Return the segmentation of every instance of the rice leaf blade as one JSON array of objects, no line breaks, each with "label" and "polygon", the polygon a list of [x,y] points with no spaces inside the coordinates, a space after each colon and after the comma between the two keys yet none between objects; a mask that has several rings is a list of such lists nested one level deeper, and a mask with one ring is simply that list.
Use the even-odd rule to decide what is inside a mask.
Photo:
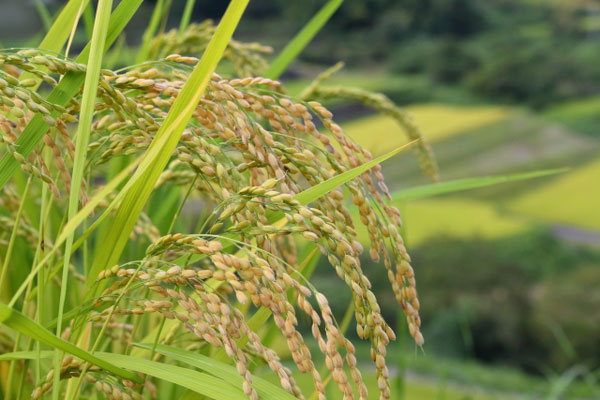
[{"label": "rice leaf blade", "polygon": [[157,30],[161,20],[165,11],[165,0],[158,0],[154,6],[152,15],[149,23],[142,37],[142,43],[138,52],[137,59],[137,63],[141,63],[147,60],[149,55],[150,45],[153,38]]},{"label": "rice leaf blade", "polygon": [[366,172],[370,169],[418,142],[418,140],[414,140],[402,146],[401,146],[394,150],[376,158],[366,163],[337,175],[325,181],[311,187],[295,195],[294,199],[300,202],[301,204],[306,205],[319,198],[334,189],[342,185]]},{"label": "rice leaf blade", "polygon": [[[73,167],[67,214],[69,219],[73,218],[77,212],[79,202],[81,183],[83,176],[96,99],[96,94],[99,82],[101,66],[104,52],[104,46],[109,24],[112,5],[112,0],[104,0],[98,2],[96,15],[90,47],[90,56],[88,60],[76,138]],[[74,229],[66,238],[59,302],[56,332],[57,336],[62,332],[63,324],[63,315],[68,286],[69,267],[74,235]],[[55,359],[54,387],[53,395],[57,399],[60,392],[60,353],[57,349]]]},{"label": "rice leaf blade", "polygon": [[131,380],[138,383],[142,382],[141,378],[136,374],[119,367],[110,362],[95,356],[69,342],[63,340],[52,333],[45,328],[16,310],[12,309],[4,304],[0,303],[0,323],[5,325],[39,342],[73,355],[100,367],[120,377]]},{"label": "rice leaf blade", "polygon": [[219,378],[208,374],[185,368],[132,356],[112,353],[106,353],[98,352],[97,357],[103,360],[108,361],[123,368],[125,368],[158,378],[159,379],[173,383],[215,400],[247,400],[247,396],[239,389],[231,385]]},{"label": "rice leaf blade", "polygon": [[268,78],[277,80],[289,65],[302,51],[341,5],[344,0],[329,0],[313,17],[302,29],[286,46],[276,59],[271,64],[265,75]]},{"label": "rice leaf blade", "polygon": [[506,183],[538,178],[566,172],[568,168],[541,170],[508,175],[468,178],[454,180],[426,185],[400,190],[392,194],[392,198],[396,201],[407,201],[430,197],[443,194],[491,186]]},{"label": "rice leaf blade", "polygon": [[[198,353],[194,353],[178,348],[166,345],[158,344],[155,349],[156,352],[175,360],[200,369],[219,377],[225,381],[237,387],[241,387],[244,381],[237,371],[235,367],[216,360],[210,357]],[[279,400],[292,400],[296,398],[278,386],[258,377],[253,376],[253,386],[257,391],[261,399],[270,400],[268,399]],[[150,351],[153,347],[153,344],[137,343],[133,345]]]},{"label": "rice leaf blade", "polygon": [[111,221],[108,235],[103,242],[103,249],[95,259],[87,279],[87,285],[89,289],[100,272],[118,261],[131,232],[159,177],[169,160],[210,79],[212,74],[221,58],[249,0],[232,0],[216,31],[200,61],[193,70],[144,156],[139,168],[123,190],[126,194],[115,216]]},{"label": "rice leaf blade", "polygon": [[[111,17],[106,38],[105,49],[108,49],[118,36],[137,9],[143,0],[123,0],[114,11]],[[23,156],[28,156],[42,139],[49,126],[44,120],[41,115],[37,114],[29,123],[20,135],[15,143],[18,150]],[[48,102],[64,106],[73,98],[84,82],[85,74],[81,72],[74,72],[70,71],[63,78],[59,84],[50,94],[47,99]],[[0,160],[0,188],[4,187],[19,167],[19,163],[9,154],[4,154]],[[88,44],[76,60],[79,63],[87,63],[90,50],[90,44]],[[60,112],[54,110],[51,114],[53,118],[59,117]]]},{"label": "rice leaf blade", "polygon": [[[60,52],[69,37],[72,27],[77,17],[82,1],[87,4],[88,0],[70,0],[65,6],[49,29],[43,40],[39,45],[39,48],[54,52]],[[39,7],[43,7],[45,9],[43,2],[36,0],[36,5],[40,11],[43,12]]]}]

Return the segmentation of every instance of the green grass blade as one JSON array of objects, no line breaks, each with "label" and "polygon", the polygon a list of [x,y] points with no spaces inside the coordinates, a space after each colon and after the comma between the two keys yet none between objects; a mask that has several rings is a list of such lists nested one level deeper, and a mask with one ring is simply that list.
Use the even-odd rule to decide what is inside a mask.
[{"label": "green grass blade", "polygon": [[[418,142],[418,138],[390,152],[361,165],[337,175],[327,180],[309,188],[295,195],[294,199],[298,201],[303,205],[307,205],[336,188],[342,185],[366,172],[370,169],[388,159]],[[283,219],[283,212],[273,212],[266,215],[269,223],[273,224]],[[211,278],[208,282],[207,286],[214,287],[219,287],[222,281],[218,281]],[[193,262],[203,257],[203,255],[193,255],[188,261]],[[231,241],[222,242],[225,249],[233,246]]]},{"label": "green grass blade", "polygon": [[184,32],[187,28],[191,19],[191,15],[194,7],[195,1],[196,0],[187,0],[186,3],[182,17],[180,22],[179,31],[179,35],[182,36]]},{"label": "green grass blade", "polygon": [[48,32],[52,26],[52,20],[51,16],[42,0],[34,0],[35,6],[41,19],[44,26],[45,31]]},{"label": "green grass blade", "polygon": [[275,60],[271,64],[265,75],[268,78],[277,80],[289,65],[302,51],[339,7],[344,0],[329,0],[319,11],[287,45]]},{"label": "green grass blade", "polygon": [[125,368],[158,378],[159,379],[173,383],[215,400],[247,400],[247,396],[239,389],[229,384],[223,380],[215,376],[189,369],[153,361],[142,358],[131,356],[112,353],[97,353],[97,357],[110,362],[123,368]]},{"label": "green grass blade", "polygon": [[[170,346],[158,344],[155,349],[156,352],[180,362],[184,363],[219,377],[225,381],[237,387],[241,387],[243,383],[243,379],[234,367],[201,354]],[[275,400],[294,400],[295,398],[279,386],[255,376],[253,378],[253,385],[261,399],[268,400],[272,399]],[[153,344],[133,344],[135,346],[149,350],[153,348]]]},{"label": "green grass blade", "polygon": [[342,185],[364,173],[370,169],[402,151],[414,144],[418,142],[418,140],[414,140],[388,153],[378,157],[366,163],[344,172],[301,192],[294,196],[294,199],[300,202],[301,204],[306,205],[324,195],[330,191]]},{"label": "green grass blade", "polygon": [[154,6],[153,12],[149,23],[142,37],[142,43],[138,52],[137,59],[137,63],[141,63],[147,60],[149,55],[150,45],[153,38],[157,30],[164,12],[166,8],[165,5],[165,0],[158,0]]},{"label": "green grass blade", "polygon": [[[4,285],[5,279],[8,274],[9,265],[11,260],[12,254],[14,247],[15,241],[17,237],[17,228],[19,227],[27,197],[28,196],[31,182],[31,176],[28,180],[22,195],[17,213],[15,217],[14,223],[7,248],[5,253],[4,258],[0,272],[0,291],[4,292]],[[1,296],[0,300],[4,300]]]},{"label": "green grass blade", "polygon": [[[123,0],[112,14],[106,38],[105,49],[108,49],[118,36],[137,9],[143,0]],[[32,119],[24,130],[19,136],[15,144],[19,152],[24,156],[28,156],[42,139],[49,126],[39,114]],[[69,72],[64,77],[59,84],[50,94],[47,99],[51,103],[58,104],[64,106],[72,99],[80,88],[84,81],[85,77],[85,73],[79,73]],[[19,167],[19,163],[9,154],[4,154],[0,160],[0,188],[3,188]],[[84,49],[77,59],[78,63],[87,63],[90,50],[90,43]],[[53,111],[52,117],[57,118],[61,112]],[[79,10],[76,8],[75,13]]]},{"label": "green grass blade", "polygon": [[177,98],[147,151],[139,168],[123,190],[126,194],[115,216],[112,220],[106,237],[103,242],[102,250],[95,259],[87,279],[87,288],[91,287],[99,272],[117,263],[132,230],[158,179],[168,162],[211,77],[246,7],[248,0],[232,0],[224,16],[200,61],[192,72]]},{"label": "green grass blade", "polygon": [[[106,37],[112,8],[112,0],[99,1],[93,31],[89,59],[86,72],[75,145],[75,151],[67,215],[69,220],[75,216],[78,210],[79,198],[91,128],[98,87]],[[63,266],[56,332],[57,337],[61,334],[63,326],[62,320],[68,287],[69,266],[74,234],[74,230],[66,237],[65,254]],[[53,397],[57,399],[60,393],[60,352],[56,351]]]},{"label": "green grass blade", "polygon": [[537,178],[566,172],[568,168],[543,170],[500,176],[478,177],[453,180],[434,184],[425,185],[398,191],[392,194],[392,198],[396,201],[407,201],[466,190],[485,187],[499,184]]},{"label": "green grass blade", "polygon": [[18,351],[6,353],[0,355],[0,361],[25,360],[30,360],[39,358],[40,359],[48,359],[52,357],[55,351],[50,350],[40,351],[38,358],[38,351]]},{"label": "green grass blade", "polygon": [[45,328],[21,313],[5,305],[0,303],[0,323],[39,342],[73,355],[95,365],[120,377],[141,383],[142,379],[135,373],[126,370],[104,359],[92,355],[71,343],[67,342],[56,336]]},{"label": "green grass blade", "polygon": [[39,45],[38,48],[56,52],[60,52],[67,40],[71,32],[71,29],[76,20],[82,1],[87,4],[88,0],[70,0],[60,13],[50,28],[42,41]]},{"label": "green grass blade", "polygon": [[83,14],[84,25],[88,39],[89,40],[91,40],[93,29],[94,13],[93,9],[92,4],[88,4],[85,8]]},{"label": "green grass blade", "polygon": [[[137,159],[128,166],[93,196],[79,212],[71,219],[67,223],[56,240],[52,249],[46,253],[43,259],[34,267],[13,296],[9,304],[10,307],[16,302],[39,271],[51,258],[62,245],[68,236],[74,232],[77,228],[91,213],[98,205],[102,201],[120,185],[131,173],[142,159]],[[114,207],[119,203],[123,196],[120,192],[106,209],[102,215],[79,237],[78,241],[74,244],[73,249],[76,249],[109,214]],[[47,278],[49,279],[54,275],[52,274]]]}]

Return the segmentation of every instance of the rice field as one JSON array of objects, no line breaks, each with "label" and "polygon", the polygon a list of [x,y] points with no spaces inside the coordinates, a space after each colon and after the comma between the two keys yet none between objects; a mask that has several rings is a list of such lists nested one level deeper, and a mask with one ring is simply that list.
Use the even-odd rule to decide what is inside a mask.
[{"label": "rice field", "polygon": [[[404,232],[403,236],[407,245],[413,247],[424,243],[432,237],[441,236],[464,238],[476,237],[481,238],[495,239],[519,233],[527,229],[529,225],[528,219],[517,217],[498,209],[494,204],[465,198],[446,198],[440,199],[430,199],[404,203],[395,203],[402,215]],[[361,227],[357,228],[361,243],[368,243],[367,231]]]},{"label": "rice field", "polygon": [[598,111],[600,108],[600,96],[592,97],[565,102],[549,108],[542,114],[546,119],[563,124],[582,133],[593,134],[597,135],[600,131],[599,127],[600,117]]},{"label": "rice field", "polygon": [[[406,108],[412,115],[426,138],[432,143],[464,132],[482,128],[508,118],[510,112],[509,108],[497,106],[459,106],[444,104],[431,103],[412,106]],[[347,123],[343,127],[348,135],[375,154],[381,154],[392,150],[407,142],[406,137],[400,126],[392,118],[377,115],[364,118]]]},{"label": "rice field", "polygon": [[439,200],[422,200],[408,203],[400,207],[403,217],[405,233],[405,241],[410,245],[419,245],[432,237],[441,235],[462,238],[476,237],[480,238],[495,239],[519,233],[529,228],[527,220],[512,216],[499,210],[494,204],[463,198],[458,199],[450,198],[446,198]]},{"label": "rice field", "polygon": [[579,227],[593,229],[600,229],[600,158],[568,173],[537,190],[526,194],[514,201],[511,206],[511,210],[538,218],[543,221],[550,223],[574,225]]},{"label": "rice field", "polygon": [[[391,377],[391,400],[495,400],[500,398],[497,394],[488,389],[480,386],[467,384],[450,379],[447,381],[439,376],[429,375],[423,375],[419,372],[409,371],[401,381],[398,377]],[[309,375],[295,372],[294,378],[303,392],[309,395],[315,390]],[[366,373],[363,375],[369,394],[367,399],[377,399],[377,381],[373,373]],[[326,388],[327,400],[341,400],[342,396],[335,389],[335,383],[331,382]],[[275,383],[277,377],[270,374],[261,376],[267,380]],[[395,370],[396,366],[390,365]]]}]

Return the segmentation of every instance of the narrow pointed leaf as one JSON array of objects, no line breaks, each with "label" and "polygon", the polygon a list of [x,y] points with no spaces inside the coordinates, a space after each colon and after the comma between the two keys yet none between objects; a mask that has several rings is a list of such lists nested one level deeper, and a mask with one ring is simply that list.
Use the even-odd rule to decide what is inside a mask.
[{"label": "narrow pointed leaf", "polygon": [[69,342],[63,340],[52,333],[45,328],[21,313],[5,305],[0,303],[0,324],[6,325],[10,328],[39,342],[73,355],[95,365],[120,377],[141,383],[142,379],[136,374],[117,366],[110,362],[95,356]]},{"label": "narrow pointed leaf", "polygon": [[179,31],[179,35],[182,37],[189,24],[193,10],[195,2],[195,0],[187,0],[186,3],[182,17],[180,22]]},{"label": "narrow pointed leaf", "polygon": [[272,79],[278,79],[293,60],[298,56],[324,25],[338,8],[342,4],[343,0],[329,0],[320,10],[286,46],[276,59],[272,62],[268,70],[265,74],[266,77]]},{"label": "narrow pointed leaf", "polygon": [[120,256],[126,244],[130,234],[158,179],[167,164],[213,73],[224,52],[249,0],[233,0],[230,4],[214,35],[200,61],[190,75],[147,151],[139,168],[123,190],[126,194],[115,216],[111,222],[108,234],[103,243],[103,251],[95,258],[87,280],[87,288],[91,287],[99,272],[118,262]]},{"label": "narrow pointed leaf", "polygon": [[95,354],[103,360],[128,369],[152,376],[161,380],[167,381],[191,390],[201,395],[217,400],[247,400],[247,396],[239,389],[233,386],[221,379],[212,375],[185,368],[153,361],[142,358],[131,356],[112,353],[99,353]]},{"label": "narrow pointed leaf", "polygon": [[567,172],[568,168],[561,168],[559,169],[554,169],[534,171],[530,172],[499,176],[480,177],[460,179],[410,188],[398,191],[392,194],[392,198],[396,201],[406,201],[435,196],[438,195],[472,189],[486,187],[499,184],[531,179]]},{"label": "narrow pointed leaf", "polygon": [[342,185],[366,172],[370,169],[402,151],[415,143],[419,140],[414,140],[390,152],[361,165],[337,175],[308,189],[301,192],[294,196],[294,199],[300,202],[301,204],[306,205],[324,195],[330,191]]},{"label": "narrow pointed leaf", "polygon": [[[91,52],[87,66],[83,91],[75,144],[75,150],[67,214],[69,220],[76,215],[79,203],[80,192],[92,123],[98,87],[106,37],[112,6],[112,0],[102,0],[98,4],[90,48]],[[64,262],[63,264],[56,331],[59,336],[63,328],[63,316],[67,293],[69,286],[69,267],[74,235],[74,230],[66,237]],[[53,397],[57,399],[60,392],[60,362],[61,352],[57,350],[55,355],[54,386]]]},{"label": "narrow pointed leaf", "polygon": [[137,59],[137,63],[141,63],[148,60],[149,51],[151,42],[157,30],[166,9],[165,4],[166,6],[165,0],[158,0],[154,6],[152,15],[149,23],[142,37],[142,43],[138,52]]},{"label": "narrow pointed leaf", "polygon": [[0,361],[24,360],[41,359],[47,359],[52,357],[55,351],[49,350],[44,350],[39,353],[36,351],[19,351],[1,354],[0,357]]},{"label": "narrow pointed leaf", "polygon": [[[143,0],[123,0],[115,10],[111,16],[106,39],[105,49],[108,49],[118,36],[137,9]],[[40,114],[37,114],[29,123],[22,133],[19,136],[15,144],[19,152],[23,155],[28,156],[41,140],[49,127]],[[68,72],[63,78],[59,84],[50,94],[47,99],[48,102],[65,106],[75,95],[81,87],[85,78],[85,73],[81,72]],[[0,189],[6,184],[19,167],[19,164],[12,155],[5,153],[0,160]],[[90,43],[84,49],[77,59],[79,63],[87,63],[90,50]],[[55,110],[51,114],[53,118],[57,118],[61,112]]]},{"label": "narrow pointed leaf", "polygon": [[[82,1],[87,4],[89,0],[70,0],[65,6],[60,13],[50,28],[38,48],[56,52],[60,52],[69,37],[72,27],[77,17]],[[41,7],[45,7],[41,1],[37,0],[36,5],[40,3]]]},{"label": "narrow pointed leaf", "polygon": [[[225,381],[237,387],[241,387],[243,383],[243,379],[234,367],[201,354],[170,346],[158,344],[155,349],[156,352],[180,362],[184,363],[197,368],[219,377]],[[282,388],[259,377],[253,376],[253,386],[259,395],[260,399],[269,400],[269,399],[278,400],[292,400],[296,399]],[[153,344],[145,344],[139,343],[133,345],[150,351],[153,348]]]}]

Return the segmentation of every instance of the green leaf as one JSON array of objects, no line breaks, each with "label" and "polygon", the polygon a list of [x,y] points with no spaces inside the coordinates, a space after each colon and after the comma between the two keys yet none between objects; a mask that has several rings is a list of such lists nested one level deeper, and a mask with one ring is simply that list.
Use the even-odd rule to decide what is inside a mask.
[{"label": "green leaf", "polygon": [[[67,40],[71,32],[71,29],[77,18],[82,1],[86,4],[90,0],[70,0],[60,13],[50,28],[42,41],[37,47],[54,52],[60,52]],[[36,5],[44,7],[42,1],[36,0]]]},{"label": "green leaf", "polygon": [[302,51],[339,7],[344,0],[329,0],[320,10],[286,46],[276,59],[272,62],[269,68],[264,76],[271,79],[278,79],[289,65]]},{"label": "green leaf", "polygon": [[44,26],[45,31],[49,31],[52,26],[52,18],[49,13],[48,10],[42,0],[34,0],[35,6],[42,21]]},{"label": "green leaf", "polygon": [[131,380],[142,384],[143,380],[136,374],[119,367],[112,363],[101,358],[95,356],[69,342],[66,341],[56,336],[45,328],[18,311],[0,303],[0,323],[37,341],[75,356],[91,363],[122,378]]},{"label": "green leaf", "polygon": [[[249,0],[233,0],[229,6],[215,33],[201,59],[192,72],[173,105],[147,151],[138,169],[124,188],[125,196],[115,216],[112,220],[107,234],[102,243],[102,249],[95,259],[87,279],[87,285],[89,289],[100,272],[108,267],[117,263],[132,230],[158,179],[168,162],[186,126],[202,96],[211,76],[222,56]],[[90,290],[89,294],[94,295]]]},{"label": "green leaf", "polygon": [[344,172],[301,192],[294,196],[294,199],[300,202],[301,204],[306,205],[319,198],[327,193],[366,172],[370,169],[402,151],[419,141],[418,140],[414,140],[388,153],[378,157],[366,163]]},{"label": "green leaf", "polygon": [[215,376],[189,369],[132,356],[110,353],[102,353],[98,352],[97,356],[105,361],[110,362],[116,365],[170,382],[188,389],[200,394],[216,400],[248,400],[247,396],[239,389],[231,385],[225,381]]},{"label": "green leaf", "polygon": [[[190,365],[212,374],[237,387],[241,387],[243,383],[243,379],[238,373],[235,367],[198,353],[188,351],[178,348],[170,346],[158,344],[155,349],[156,352],[180,362]],[[296,398],[280,387],[259,377],[253,376],[253,386],[259,395],[260,399],[269,400],[269,399],[278,400],[284,400],[286,399],[293,400]],[[153,349],[153,344],[140,344],[136,343],[135,346],[149,350]]]},{"label": "green leaf", "polygon": [[[68,235],[75,231],[80,224],[85,220],[98,205],[102,201],[120,185],[138,165],[141,159],[137,159],[124,169],[114,178],[94,195],[78,213],[71,219],[67,223],[56,240],[51,250],[47,252],[42,260],[34,267],[13,296],[8,306],[14,305],[17,300],[42,267],[50,260],[65,241]],[[73,250],[77,249],[82,243],[91,233],[110,213],[123,197],[122,191],[120,192],[105,210],[103,214],[82,234],[73,246]],[[53,270],[48,280],[57,272]]]},{"label": "green leaf", "polygon": [[[72,175],[67,214],[69,220],[75,216],[78,208],[80,192],[92,123],[98,87],[106,37],[109,23],[112,5],[112,0],[98,1],[97,11],[90,48],[90,55],[87,66],[77,129]],[[64,259],[61,284],[56,332],[57,336],[62,332],[64,307],[68,288],[68,281],[70,258],[73,244],[74,230],[66,238]],[[60,352],[56,351],[55,360],[54,387],[53,394],[54,398],[58,398],[60,391]]]},{"label": "green leaf", "polygon": [[186,3],[182,17],[180,22],[179,31],[179,35],[182,36],[189,24],[194,6],[195,0],[187,0]]},{"label": "green leaf", "polygon": [[0,361],[24,360],[41,359],[48,359],[52,357],[55,351],[49,350],[39,351],[39,353],[36,351],[19,351],[1,354],[0,357]]},{"label": "green leaf", "polygon": [[161,20],[166,10],[166,0],[158,0],[154,6],[152,15],[149,23],[142,37],[142,43],[138,52],[137,59],[137,63],[141,63],[148,60],[150,45],[153,38],[157,30]]},{"label": "green leaf", "polygon": [[[143,0],[123,0],[115,10],[111,17],[106,38],[105,49],[108,49],[118,36],[137,9]],[[15,142],[15,146],[22,155],[28,156],[42,139],[49,127],[40,114],[37,114],[30,122]],[[58,85],[50,94],[47,99],[48,102],[65,106],[75,95],[83,83],[85,78],[85,74],[80,72],[69,72],[63,78]],[[19,163],[9,154],[5,153],[0,160],[0,189],[7,183],[19,167]],[[89,43],[76,60],[79,63],[87,63],[91,45]],[[61,113],[55,110],[52,114],[52,118],[57,118]]]},{"label": "green leaf", "polygon": [[479,177],[460,179],[443,182],[415,187],[398,191],[392,194],[392,198],[396,201],[407,201],[466,190],[490,186],[498,184],[530,179],[552,175],[566,172],[568,168],[543,170],[500,176]]},{"label": "green leaf", "polygon": [[[303,205],[307,205],[316,200],[330,191],[342,185],[366,172],[370,169],[418,142],[418,138],[390,152],[368,162],[337,175],[327,180],[309,188],[295,195],[294,199],[298,201]],[[272,212],[267,215],[268,222],[272,224],[284,221],[282,212]],[[207,286],[216,288],[220,286],[221,282],[211,278],[208,281]],[[206,256],[203,255],[193,255],[188,261],[193,262]],[[230,240],[223,243],[224,249],[232,247],[234,245]],[[182,256],[180,260],[185,259]]]}]

